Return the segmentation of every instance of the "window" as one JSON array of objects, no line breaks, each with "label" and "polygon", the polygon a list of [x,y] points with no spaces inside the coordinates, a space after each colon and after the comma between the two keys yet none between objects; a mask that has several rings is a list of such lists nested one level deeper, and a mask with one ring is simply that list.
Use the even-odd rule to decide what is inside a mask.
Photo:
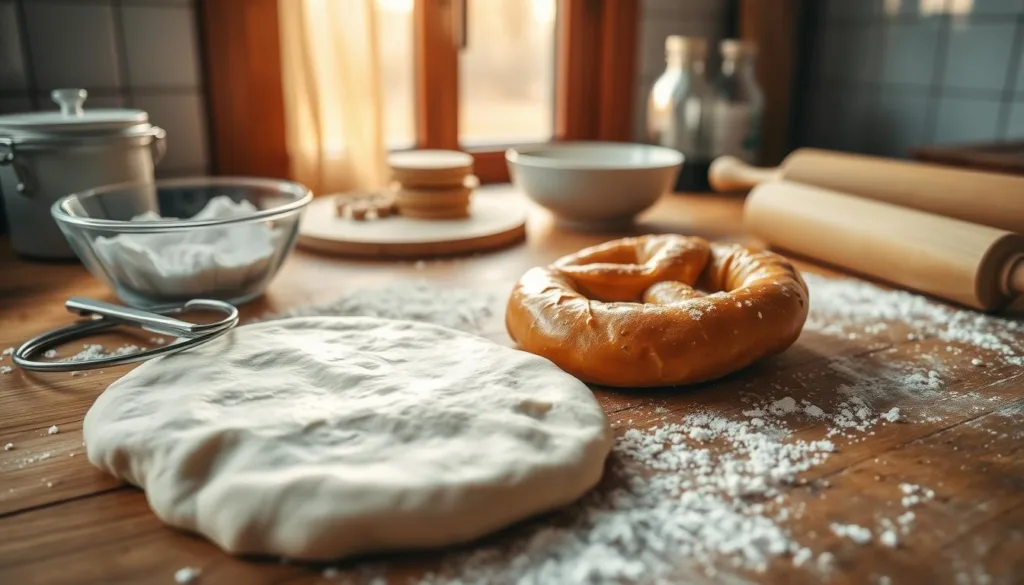
[{"label": "window", "polygon": [[[424,147],[465,149],[478,155],[477,172],[485,182],[508,179],[502,158],[506,146],[546,142],[553,139],[598,137],[579,132],[558,131],[558,97],[590,101],[577,107],[581,112],[598,101],[591,98],[600,90],[597,86],[582,88],[583,83],[598,81],[597,72],[556,77],[563,60],[567,69],[597,68],[602,60],[598,44],[606,41],[620,52],[622,43],[635,44],[636,12],[632,2],[589,2],[581,0],[374,0],[377,12],[386,111],[385,130],[390,148]],[[566,42],[580,52],[574,64],[567,61]],[[633,46],[625,54],[625,61],[633,62]],[[617,24],[601,23],[614,17],[624,20]],[[629,32],[616,41],[616,28]],[[615,112],[629,124],[629,112]],[[633,70],[628,64],[624,71],[631,78]],[[616,67],[624,57],[614,56]],[[633,87],[630,78],[621,87]],[[587,120],[597,119],[596,110]],[[612,38],[603,38],[608,29]]]},{"label": "window", "polygon": [[[485,183],[509,179],[503,153],[511,145],[575,139],[629,140],[630,135],[639,3],[625,0],[373,0],[381,62],[386,142],[393,148],[458,148],[474,153],[477,176]],[[283,0],[220,0],[202,3],[215,169],[216,173],[286,176],[289,160],[285,139],[277,3]],[[350,0],[322,0],[342,3]]]},{"label": "window", "polygon": [[555,48],[557,0],[451,0],[447,2],[428,1],[417,4],[414,0],[375,0],[386,116],[385,129],[389,146],[396,149],[409,148],[417,143],[415,119],[415,61],[417,49],[414,10],[432,11],[427,17],[436,21],[450,20],[451,38],[448,49],[456,58],[458,139],[462,148],[549,141],[554,133]]},{"label": "window", "polygon": [[465,147],[530,142],[543,142],[551,139],[554,133],[555,41],[555,19],[557,7],[555,0],[466,0],[466,45],[462,47],[459,56],[459,141]]},{"label": "window", "polygon": [[387,144],[394,149],[410,148],[416,144],[415,119],[415,93],[413,0],[375,0],[378,40],[381,62],[381,74],[382,92],[385,102],[384,110],[387,114],[383,124]]}]

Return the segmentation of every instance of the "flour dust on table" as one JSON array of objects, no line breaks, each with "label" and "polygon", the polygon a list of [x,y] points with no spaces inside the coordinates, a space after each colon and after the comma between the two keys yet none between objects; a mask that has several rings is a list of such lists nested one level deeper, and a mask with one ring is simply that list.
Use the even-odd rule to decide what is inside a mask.
[{"label": "flour dust on table", "polygon": [[487,292],[456,287],[441,287],[419,280],[410,282],[401,282],[382,287],[356,290],[328,303],[296,308],[281,313],[262,316],[263,320],[303,316],[361,316],[414,321],[434,324],[474,334],[483,334],[494,326],[493,319],[502,313],[502,299]]},{"label": "flour dust on table", "polygon": [[202,534],[231,553],[278,555],[293,559],[326,560],[372,552],[436,547],[470,541],[536,514],[553,510],[577,500],[600,480],[612,440],[606,416],[587,387],[546,360],[466,333],[423,323],[360,317],[336,318],[320,317],[276,320],[240,327],[201,347],[146,362],[110,386],[89,409],[82,428],[90,462],[114,475],[145,489],[150,507],[167,524]]}]

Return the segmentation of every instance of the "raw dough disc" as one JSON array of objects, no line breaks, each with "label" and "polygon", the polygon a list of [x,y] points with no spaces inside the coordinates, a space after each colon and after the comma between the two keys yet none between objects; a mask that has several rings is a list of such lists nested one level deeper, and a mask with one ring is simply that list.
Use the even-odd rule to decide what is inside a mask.
[{"label": "raw dough disc", "polygon": [[577,499],[598,482],[613,441],[605,415],[587,387],[545,359],[460,332],[428,324],[357,317],[283,319],[244,326],[207,345],[145,363],[111,385],[93,404],[83,423],[89,460],[96,466],[145,489],[152,509],[167,524],[203,534],[229,552],[273,554],[297,559],[326,560],[374,551],[433,547],[467,541]]}]

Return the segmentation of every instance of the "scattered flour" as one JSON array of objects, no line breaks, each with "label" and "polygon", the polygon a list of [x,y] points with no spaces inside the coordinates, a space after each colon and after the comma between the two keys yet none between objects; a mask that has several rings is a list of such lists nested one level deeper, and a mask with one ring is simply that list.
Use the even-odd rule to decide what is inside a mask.
[{"label": "scattered flour", "polygon": [[492,295],[472,290],[456,288],[439,288],[423,282],[397,284],[381,288],[356,291],[328,304],[294,309],[279,314],[263,316],[262,320],[302,316],[368,316],[389,319],[411,320],[435,324],[466,332],[478,334],[484,333],[488,320],[502,311],[496,306],[498,299]]},{"label": "scattered flour", "polygon": [[834,523],[829,526],[833,533],[840,537],[848,538],[857,544],[862,545],[869,543],[872,539],[872,533],[870,529],[854,524],[840,524]]},{"label": "scattered flour", "polygon": [[59,433],[59,429],[57,425],[53,425],[48,429],[47,434],[50,435],[55,435]]},{"label": "scattered flour", "polygon": [[892,548],[897,547],[899,543],[899,539],[897,533],[891,529],[887,529],[880,534],[879,539],[881,543],[885,546]]},{"label": "scattered flour", "polygon": [[798,410],[797,404],[794,398],[787,396],[772,403],[769,410],[774,414],[787,414],[795,412]]},{"label": "scattered flour", "polygon": [[174,577],[175,583],[180,584],[189,584],[197,581],[201,574],[201,570],[196,567],[183,567],[175,572]]},{"label": "scattered flour", "polygon": [[14,449],[15,447],[14,443],[10,442],[9,442],[4,445],[4,450],[6,451],[10,451]]},{"label": "scattered flour", "polygon": [[12,367],[8,366],[0,366],[0,375],[4,375],[9,374],[13,371]]},{"label": "scattered flour", "polygon": [[[234,291],[243,290],[261,281],[275,258],[276,243],[282,232],[261,222],[214,226],[182,232],[123,234],[112,237],[99,237],[94,241],[95,249],[114,279],[142,294],[175,297],[187,295],[201,296],[214,291]],[[254,214],[259,210],[249,201],[235,202],[228,196],[213,197],[191,220],[213,220],[239,218]],[[136,222],[175,221],[150,211],[131,219]]]},{"label": "scattered flour", "polygon": [[897,422],[900,418],[900,409],[897,407],[893,407],[888,411],[882,414],[881,417],[888,422],[892,423]]},{"label": "scattered flour", "polygon": [[12,354],[14,353],[15,349],[14,347],[10,347],[6,348],[0,352],[0,357],[13,355]]},{"label": "scattered flour", "polygon": [[1024,339],[1024,321],[1012,320],[940,304],[910,292],[895,290],[885,290],[866,282],[854,279],[833,279],[806,272],[804,276],[810,290],[810,313],[805,329],[841,337],[849,337],[850,333],[877,334],[897,327],[909,329],[909,339],[935,338],[948,343],[958,343],[993,352],[1006,364],[1019,366],[1024,365],[1024,354],[1019,340]]},{"label": "scattered flour", "polygon": [[49,349],[43,353],[44,358],[52,359],[58,357],[58,352],[54,349]]},{"label": "scattered flour", "polygon": [[917,505],[924,501],[933,500],[935,495],[933,490],[914,484],[901,483],[899,487],[903,495],[901,502],[904,507],[912,507]]},{"label": "scattered flour", "polygon": [[824,411],[819,407],[813,404],[809,404],[804,407],[804,411],[806,415],[811,417],[818,418],[824,416]]},{"label": "scattered flour", "polygon": [[75,362],[88,361],[105,357],[120,356],[136,353],[142,350],[138,345],[125,345],[107,352],[101,344],[83,344],[83,349],[79,352],[63,360],[65,362]]}]

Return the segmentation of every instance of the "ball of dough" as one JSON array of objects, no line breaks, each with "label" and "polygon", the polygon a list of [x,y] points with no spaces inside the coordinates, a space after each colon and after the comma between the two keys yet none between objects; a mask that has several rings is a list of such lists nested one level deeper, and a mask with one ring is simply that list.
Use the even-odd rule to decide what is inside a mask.
[{"label": "ball of dough", "polygon": [[167,524],[202,534],[229,552],[280,555],[296,559],[327,560],[375,551],[434,547],[467,541],[578,499],[598,482],[613,439],[606,416],[587,387],[543,358],[499,345],[476,336],[428,324],[357,317],[284,319],[245,326],[198,348],[146,362],[110,386],[86,414],[84,432],[89,460],[101,469],[145,489],[152,510]]}]

